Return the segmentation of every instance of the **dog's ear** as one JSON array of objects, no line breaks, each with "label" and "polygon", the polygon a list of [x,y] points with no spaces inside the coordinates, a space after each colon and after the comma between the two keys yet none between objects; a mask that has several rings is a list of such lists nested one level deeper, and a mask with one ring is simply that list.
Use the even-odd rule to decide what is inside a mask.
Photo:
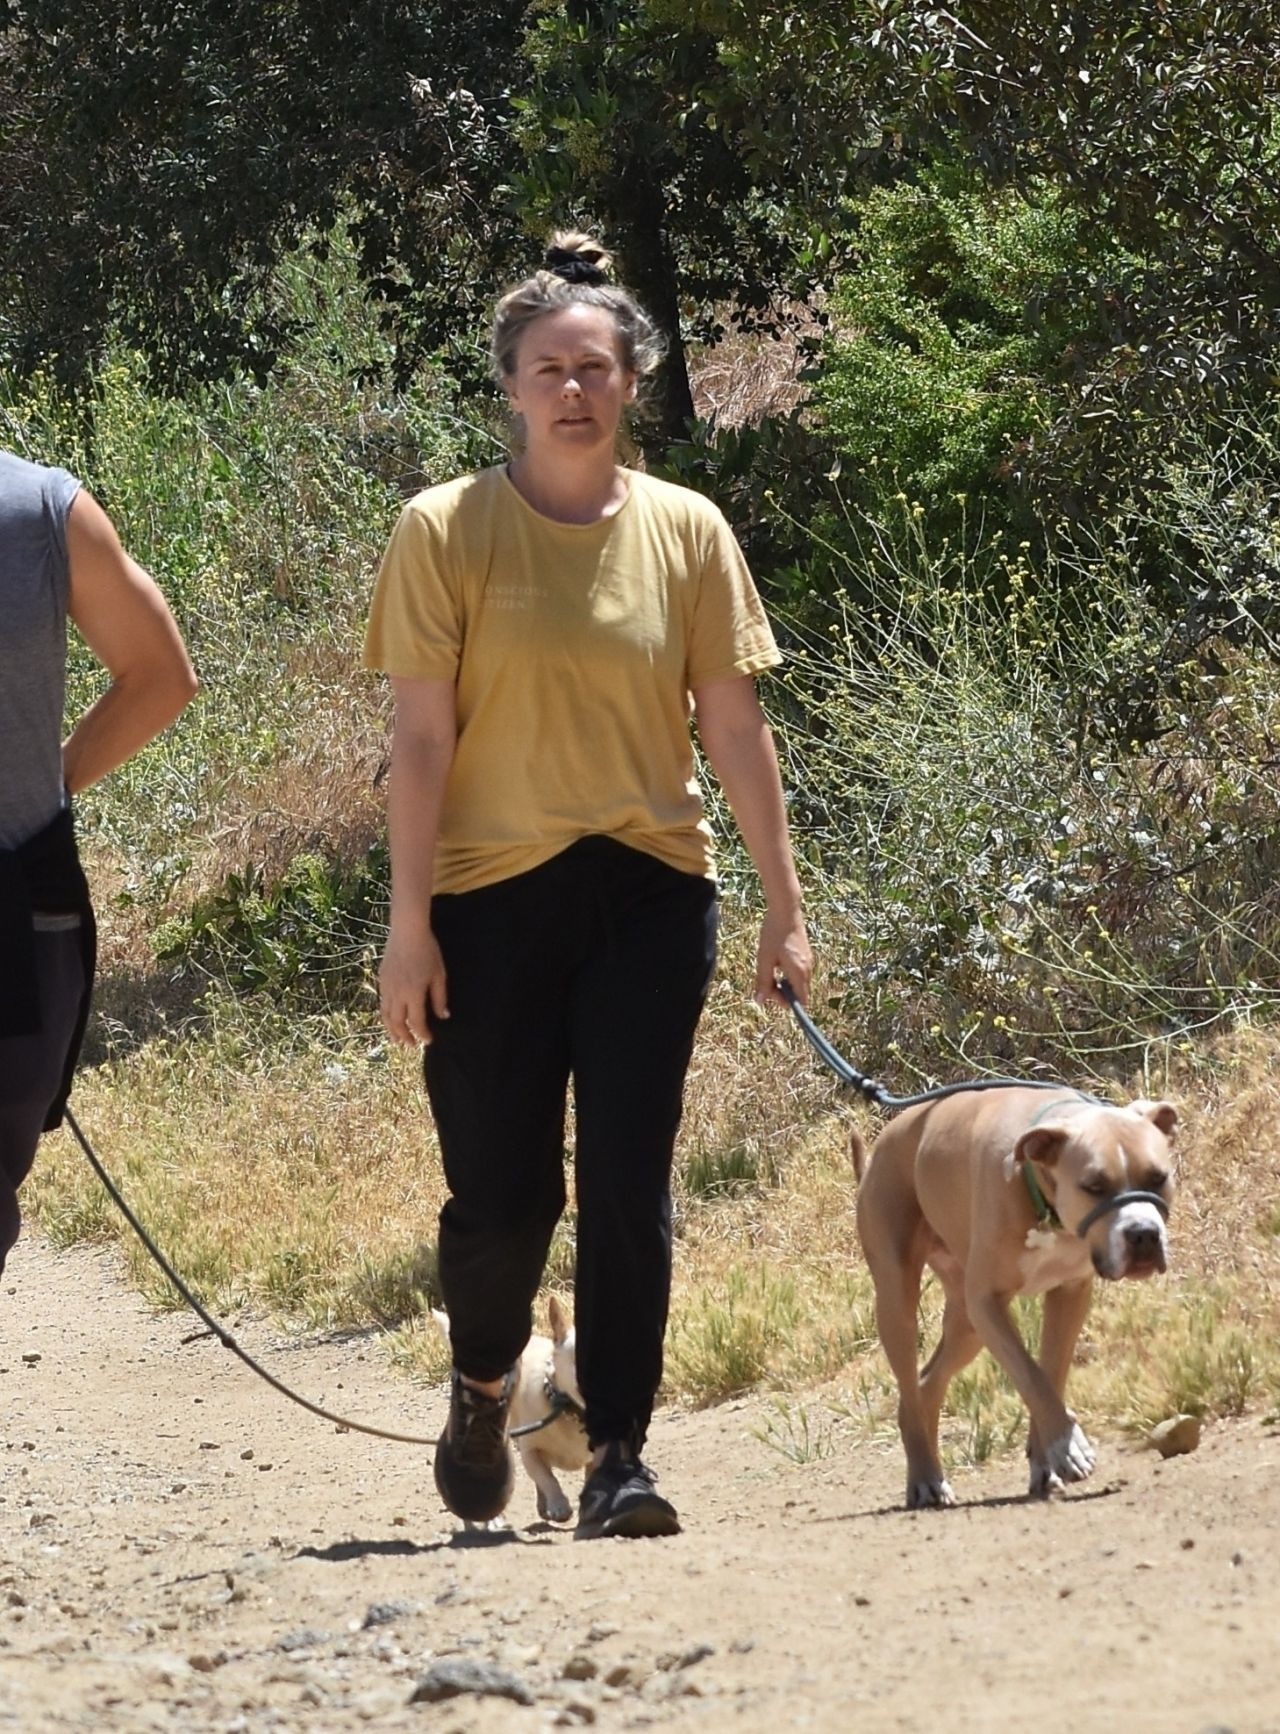
[{"label": "dog's ear", "polygon": [[1138,1100],[1131,1105],[1133,1109],[1147,1118],[1163,1133],[1167,1140],[1172,1141],[1178,1124],[1178,1114],[1173,1104],[1167,1101]]},{"label": "dog's ear", "polygon": [[1047,1124],[1031,1128],[1019,1137],[1005,1161],[1006,1178],[1011,1178],[1022,1164],[1030,1160],[1051,1168],[1056,1163],[1069,1134],[1068,1128],[1062,1125]]},{"label": "dog's ear", "polygon": [[563,1343],[570,1328],[569,1320],[557,1297],[553,1294],[549,1297],[548,1306],[549,1323],[553,1342],[558,1345]]},{"label": "dog's ear", "polygon": [[431,1308],[431,1314],[432,1318],[446,1345],[451,1345],[450,1321],[446,1311],[436,1308]]}]

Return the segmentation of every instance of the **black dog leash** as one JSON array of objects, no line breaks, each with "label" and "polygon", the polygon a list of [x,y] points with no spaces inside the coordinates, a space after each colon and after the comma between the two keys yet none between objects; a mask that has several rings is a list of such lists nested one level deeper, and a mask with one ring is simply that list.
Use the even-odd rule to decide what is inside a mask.
[{"label": "black dog leash", "polygon": [[179,1294],[224,1347],[228,1348],[254,1372],[282,1395],[322,1419],[334,1423],[339,1429],[353,1431],[399,1443],[435,1447],[435,1440],[387,1430],[336,1415],[292,1390],[255,1360],[207,1310],[173,1269],[121,1194],[90,1144],[71,1111],[66,1108],[65,1118],[79,1145],[105,1188],[152,1258]]},{"label": "black dog leash", "polygon": [[896,1110],[944,1098],[959,1093],[1011,1087],[1025,1087],[1060,1091],[1068,1087],[1049,1080],[1025,1080],[1002,1077],[968,1080],[936,1087],[916,1094],[901,1096],[892,1095],[885,1085],[860,1072],[844,1058],[818,1029],[800,1003],[794,989],[784,976],[776,984],[790,1006],[806,1038],[822,1060],[844,1084],[859,1091],[866,1099],[883,1107]]}]

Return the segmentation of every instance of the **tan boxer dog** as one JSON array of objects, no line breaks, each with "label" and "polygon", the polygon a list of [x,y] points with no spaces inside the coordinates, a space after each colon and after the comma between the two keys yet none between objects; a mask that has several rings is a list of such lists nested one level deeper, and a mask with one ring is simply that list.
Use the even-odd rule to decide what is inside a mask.
[{"label": "tan boxer dog", "polygon": [[[938,1420],[949,1381],[986,1346],[1005,1370],[1029,1409],[1030,1494],[1041,1497],[1092,1473],[1096,1453],[1063,1399],[1071,1357],[1088,1308],[1093,1277],[1138,1279],[1166,1270],[1166,1220],[1172,1192],[1171,1145],[1177,1110],[1164,1100],[1115,1107],[1074,1091],[1013,1085],[954,1094],[905,1110],[882,1130],[865,1165],[861,1138],[852,1134],[859,1236],[875,1285],[878,1332],[899,1388],[899,1424],[907,1459],[907,1507],[951,1506],[956,1502],[939,1462]],[[938,1273],[946,1296],[941,1340],[923,1370],[917,1371],[918,1303],[925,1264]],[[1040,1360],[1033,1361],[1009,1313],[1014,1295],[1045,1295]]]}]

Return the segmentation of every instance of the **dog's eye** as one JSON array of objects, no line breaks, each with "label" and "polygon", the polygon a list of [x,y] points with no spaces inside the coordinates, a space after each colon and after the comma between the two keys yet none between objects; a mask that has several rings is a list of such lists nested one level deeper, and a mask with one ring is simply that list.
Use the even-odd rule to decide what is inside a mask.
[{"label": "dog's eye", "polygon": [[1107,1195],[1110,1189],[1106,1180],[1100,1178],[1081,1182],[1081,1190],[1090,1196],[1099,1197]]}]

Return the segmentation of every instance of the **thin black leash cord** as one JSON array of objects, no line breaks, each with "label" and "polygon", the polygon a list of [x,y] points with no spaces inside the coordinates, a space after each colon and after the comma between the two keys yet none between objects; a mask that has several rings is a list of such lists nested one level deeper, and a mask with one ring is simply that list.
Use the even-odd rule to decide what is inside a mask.
[{"label": "thin black leash cord", "polygon": [[379,1428],[336,1415],[293,1391],[255,1360],[206,1309],[172,1268],[113,1182],[69,1108],[64,1111],[66,1121],[99,1179],[150,1255],[180,1295],[220,1342],[279,1393],[319,1417],[341,1428],[404,1444],[434,1447],[437,1441]]},{"label": "thin black leash cord", "polygon": [[553,1424],[564,1414],[572,1414],[580,1425],[585,1427],[585,1410],[573,1397],[553,1386],[547,1393],[548,1413],[539,1419],[519,1426],[508,1428],[508,1437],[518,1439],[541,1430]]},{"label": "thin black leash cord", "polygon": [[[818,1029],[801,1005],[790,982],[784,977],[778,980],[778,988],[790,1006],[805,1036],[818,1055],[843,1083],[857,1090],[867,1099],[889,1109],[900,1109],[941,1099],[959,1093],[1001,1088],[1018,1087],[1063,1091],[1073,1087],[1046,1080],[1025,1080],[1001,1077],[963,1081],[904,1096],[892,1095],[885,1085],[856,1070]],[[1075,1090],[1078,1096],[1087,1093]]]}]

